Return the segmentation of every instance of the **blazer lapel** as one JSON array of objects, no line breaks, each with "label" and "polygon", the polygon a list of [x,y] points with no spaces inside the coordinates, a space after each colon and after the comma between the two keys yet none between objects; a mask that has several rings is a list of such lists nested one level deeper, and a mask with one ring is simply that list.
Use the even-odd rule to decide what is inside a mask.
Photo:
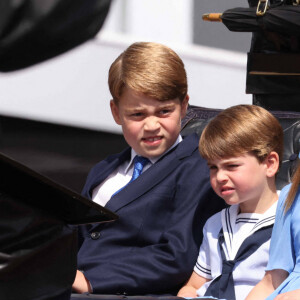
[{"label": "blazer lapel", "polygon": [[100,164],[96,170],[95,175],[92,179],[88,187],[88,194],[91,200],[92,198],[92,193],[94,188],[96,187],[106,179],[115,169],[125,161],[130,159],[131,153],[131,148],[126,149],[120,153],[107,158],[107,159],[100,163]]},{"label": "blazer lapel", "polygon": [[187,137],[173,149],[164,156],[146,171],[117,194],[110,199],[106,206],[110,210],[115,212],[125,206],[134,201],[147,192],[152,188],[158,184],[175,169],[176,169],[182,159],[192,154],[198,146],[198,142],[199,138],[197,135],[192,135]]}]

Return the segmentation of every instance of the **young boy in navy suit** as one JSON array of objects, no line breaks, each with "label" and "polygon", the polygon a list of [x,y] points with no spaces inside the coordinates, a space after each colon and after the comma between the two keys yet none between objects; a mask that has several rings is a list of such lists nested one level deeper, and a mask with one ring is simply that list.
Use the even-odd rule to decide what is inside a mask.
[{"label": "young boy in navy suit", "polygon": [[185,115],[189,99],[187,92],[187,78],[183,62],[174,51],[161,44],[141,42],[131,45],[112,64],[109,71],[109,87],[113,99],[109,102],[115,122],[121,126],[124,137],[130,147],[119,154],[112,155],[95,166],[89,174],[82,194],[119,215],[119,220],[112,223],[83,226],[79,228],[78,272],[72,288],[78,293],[143,295],[150,294],[176,294],[180,286],[187,280],[195,262],[202,237],[202,228],[207,218],[223,207],[223,202],[213,193],[209,183],[209,172],[205,162],[198,153],[199,136],[195,135],[188,136],[183,140],[180,135],[181,121]]}]

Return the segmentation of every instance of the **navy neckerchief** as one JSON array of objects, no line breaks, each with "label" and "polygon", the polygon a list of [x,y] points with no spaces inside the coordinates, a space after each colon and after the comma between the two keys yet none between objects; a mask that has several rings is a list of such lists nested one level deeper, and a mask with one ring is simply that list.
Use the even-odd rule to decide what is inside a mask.
[{"label": "navy neckerchief", "polygon": [[205,296],[212,296],[218,298],[230,300],[235,300],[234,282],[232,272],[236,263],[244,260],[251,255],[264,243],[271,238],[271,236],[273,225],[269,225],[260,229],[245,239],[238,251],[236,255],[234,260],[226,260],[225,254],[222,245],[224,242],[224,238],[223,229],[221,229],[218,237],[218,241],[220,249],[222,261],[222,274],[213,280],[206,291]]}]

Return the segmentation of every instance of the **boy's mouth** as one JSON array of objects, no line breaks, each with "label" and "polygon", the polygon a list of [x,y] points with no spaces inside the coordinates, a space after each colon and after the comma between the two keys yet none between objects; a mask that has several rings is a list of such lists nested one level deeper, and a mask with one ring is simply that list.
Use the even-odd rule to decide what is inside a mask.
[{"label": "boy's mouth", "polygon": [[155,145],[159,143],[161,142],[159,141],[161,141],[163,137],[161,136],[156,136],[152,137],[142,138],[142,141],[150,145]]},{"label": "boy's mouth", "polygon": [[234,189],[235,188],[229,187],[222,187],[221,190],[221,194],[223,195],[230,194]]},{"label": "boy's mouth", "polygon": [[154,142],[162,139],[162,137],[159,137],[158,136],[154,137],[143,138],[141,139],[147,142]]}]

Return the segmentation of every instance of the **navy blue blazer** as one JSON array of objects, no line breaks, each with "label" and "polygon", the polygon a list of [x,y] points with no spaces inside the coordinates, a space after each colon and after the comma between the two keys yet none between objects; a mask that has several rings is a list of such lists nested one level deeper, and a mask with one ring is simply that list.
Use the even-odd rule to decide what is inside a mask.
[{"label": "navy blue blazer", "polygon": [[[202,240],[202,229],[207,218],[224,207],[224,201],[216,196],[210,187],[209,178],[209,171],[205,160],[201,158],[198,149],[199,136],[194,134],[186,138],[140,176],[111,198],[106,207],[119,215],[119,220],[112,223],[80,226],[79,231],[79,238],[80,248],[78,254],[78,269],[83,271],[87,279],[91,282],[93,293],[98,294],[158,295],[167,294],[175,294],[190,276],[197,259],[200,244]],[[103,181],[117,167],[126,160],[130,159],[131,149],[129,148],[119,154],[110,156],[95,166],[88,175],[83,191],[84,196],[91,198],[93,189]]]}]

